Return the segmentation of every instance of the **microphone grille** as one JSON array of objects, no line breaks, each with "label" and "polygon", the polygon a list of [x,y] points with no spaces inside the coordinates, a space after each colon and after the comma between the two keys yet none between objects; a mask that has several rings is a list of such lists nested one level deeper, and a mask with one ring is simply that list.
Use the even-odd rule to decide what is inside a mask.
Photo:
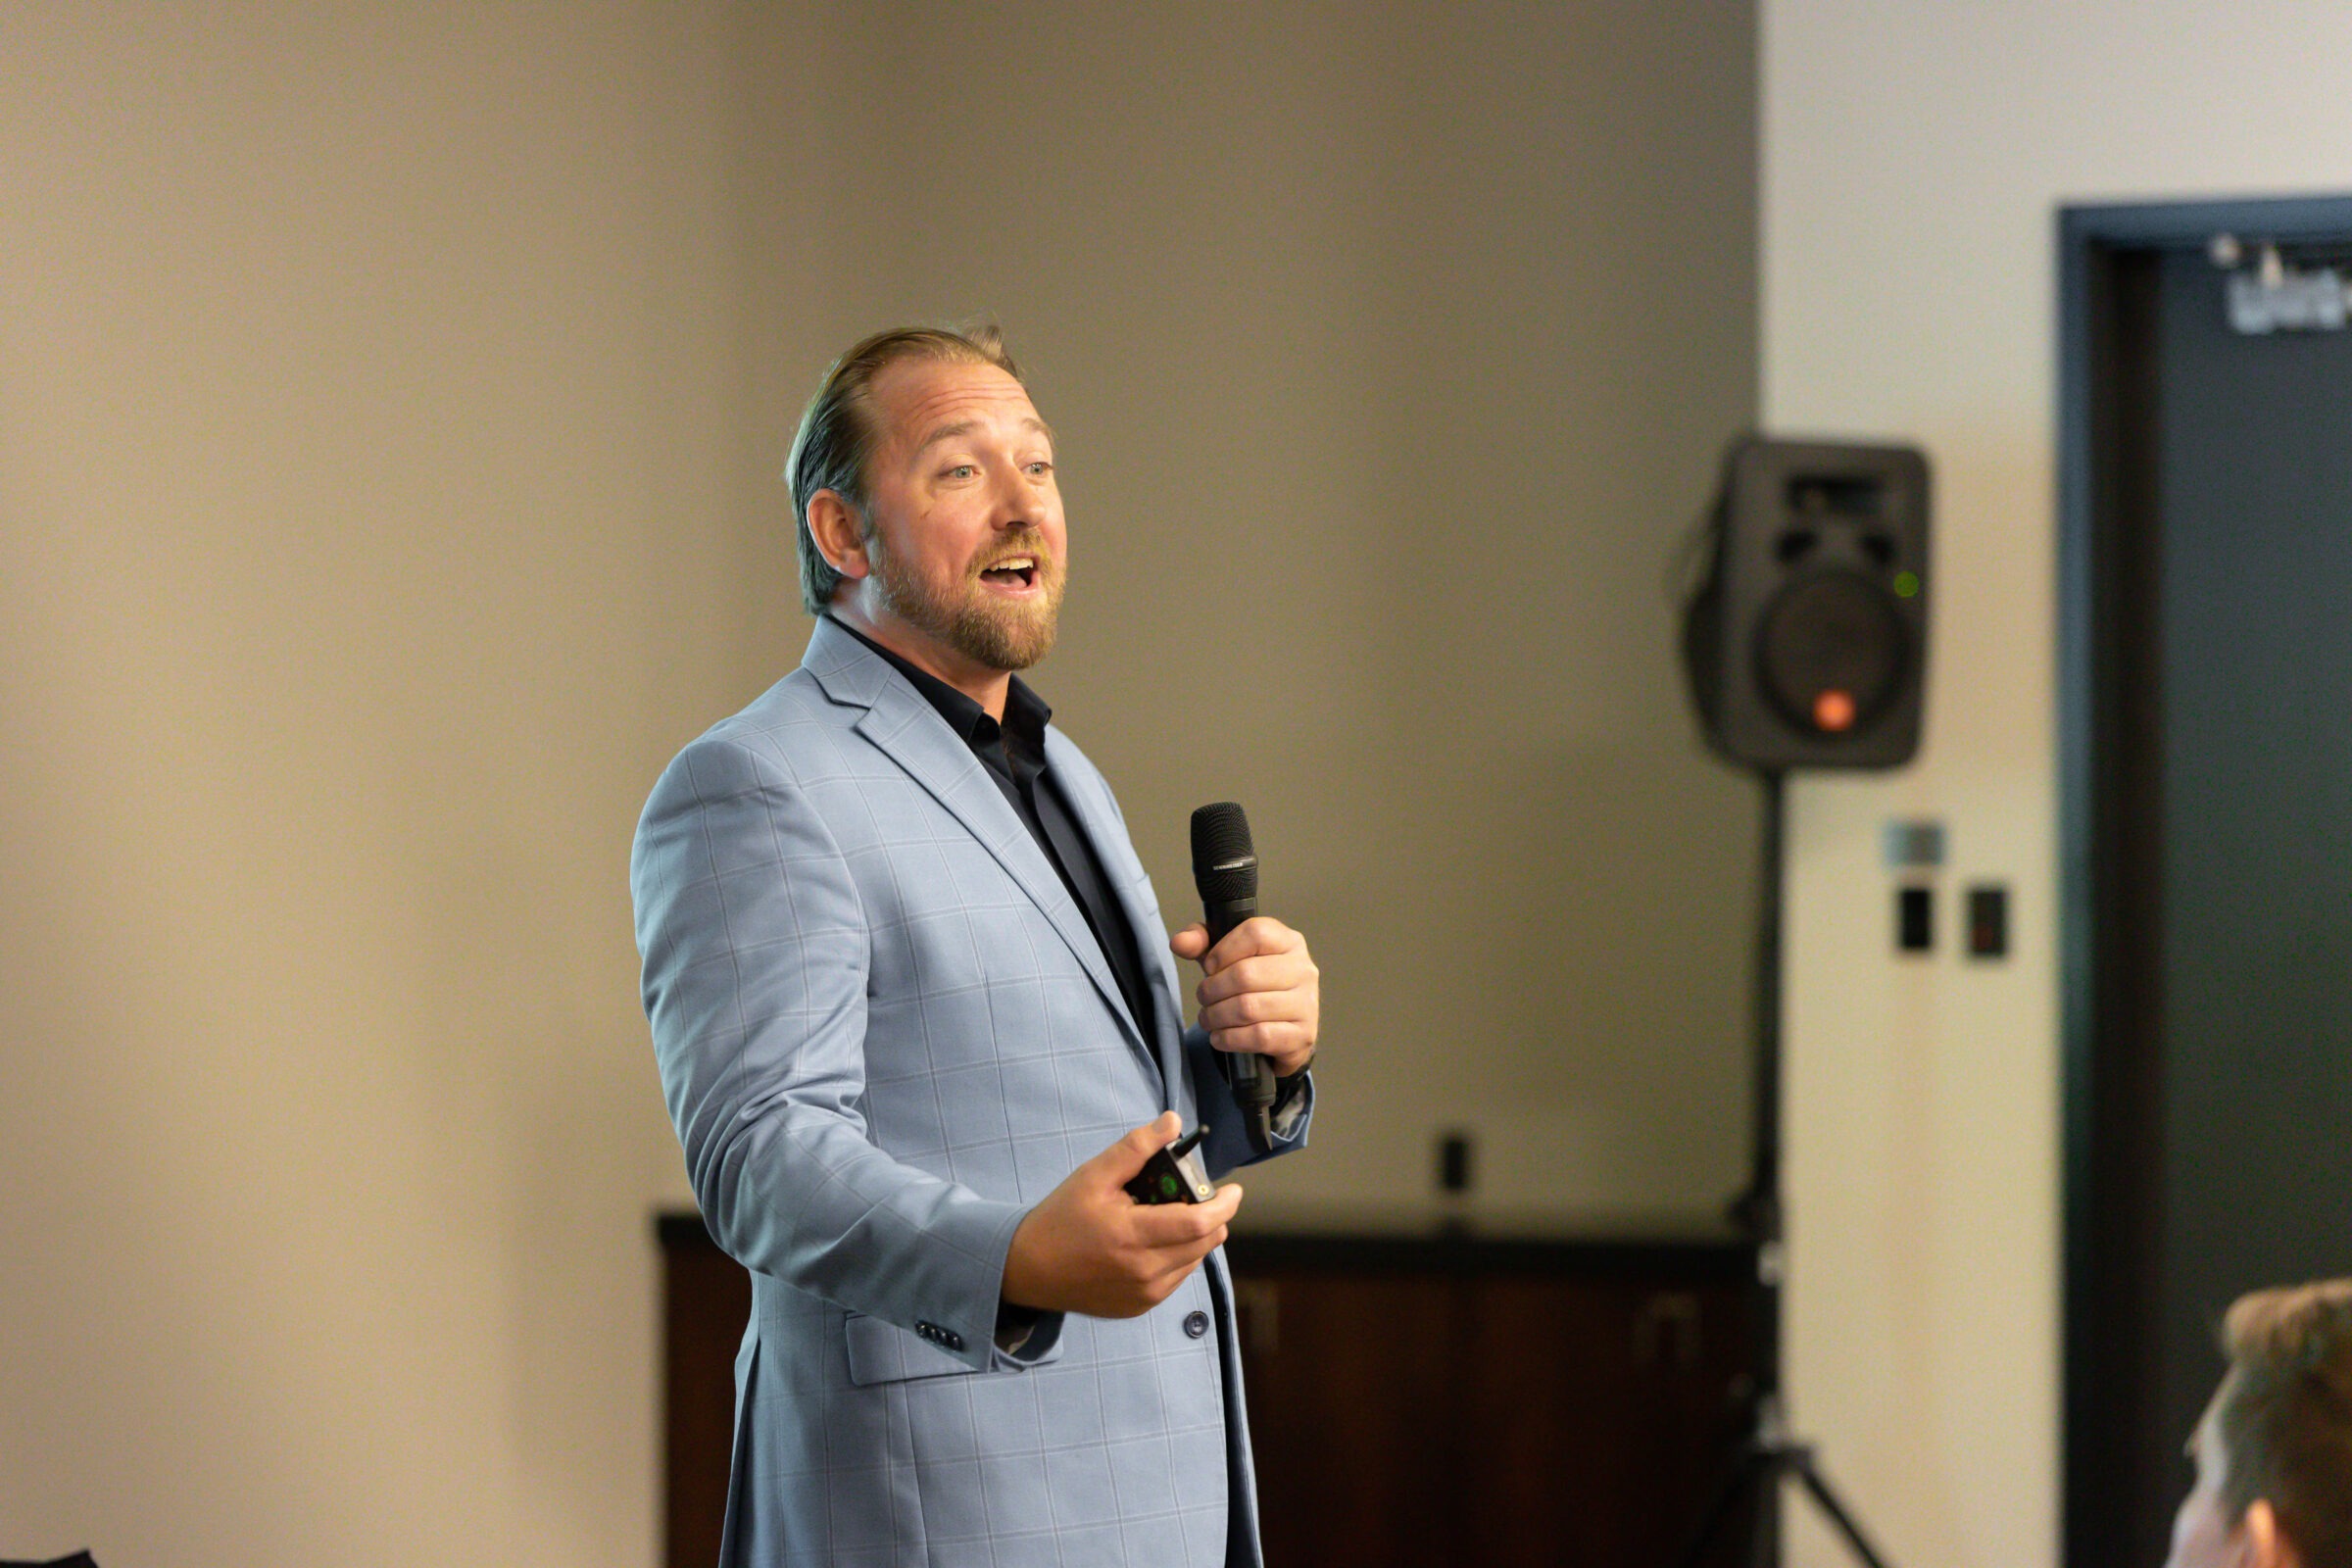
[{"label": "microphone grille", "polygon": [[1257,886],[1257,865],[1250,828],[1242,807],[1233,802],[1219,802],[1197,808],[1191,816],[1191,846],[1196,884],[1204,901],[1229,902],[1255,897]]}]

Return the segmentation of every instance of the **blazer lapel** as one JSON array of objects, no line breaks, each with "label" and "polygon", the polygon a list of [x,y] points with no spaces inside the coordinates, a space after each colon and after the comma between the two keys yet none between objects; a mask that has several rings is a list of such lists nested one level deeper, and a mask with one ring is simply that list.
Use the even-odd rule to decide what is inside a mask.
[{"label": "blazer lapel", "polygon": [[1155,1046],[1166,1080],[1172,1086],[1183,1082],[1183,1014],[1174,958],[1166,944],[1166,932],[1146,873],[1097,773],[1060,732],[1050,725],[1045,738],[1048,761],[1110,881],[1136,939],[1138,952],[1155,998]]},{"label": "blazer lapel", "polygon": [[1016,812],[968,748],[929,705],[880,658],[827,620],[820,617],[804,663],[833,700],[867,709],[855,727],[915,779],[972,834],[1034,902],[1062,938],[1123,1028],[1131,1045],[1150,1059],[1155,1055],[1130,1013],[1085,916]]}]

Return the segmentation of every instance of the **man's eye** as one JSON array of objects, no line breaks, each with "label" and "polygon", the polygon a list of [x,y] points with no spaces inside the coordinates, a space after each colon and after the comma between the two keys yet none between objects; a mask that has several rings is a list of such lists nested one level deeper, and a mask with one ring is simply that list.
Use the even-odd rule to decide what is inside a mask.
[{"label": "man's eye", "polygon": [[950,466],[943,471],[943,477],[954,478],[966,478],[975,474],[977,470],[974,465],[960,464]]},{"label": "man's eye", "polygon": [[1031,473],[1042,476],[1053,471],[1054,466],[1049,461],[1037,460],[1028,465],[1028,468]]}]

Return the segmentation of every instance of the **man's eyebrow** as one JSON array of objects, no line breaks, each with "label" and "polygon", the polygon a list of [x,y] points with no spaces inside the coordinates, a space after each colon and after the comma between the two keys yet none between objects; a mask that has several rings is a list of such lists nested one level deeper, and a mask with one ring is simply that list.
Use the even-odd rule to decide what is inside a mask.
[{"label": "man's eyebrow", "polygon": [[[933,429],[915,449],[915,456],[919,456],[934,445],[969,434],[979,427],[979,420],[966,419],[946,424]],[[1035,430],[1045,435],[1050,444],[1055,439],[1051,428],[1041,417],[1031,416],[1022,420],[1022,428]]]}]

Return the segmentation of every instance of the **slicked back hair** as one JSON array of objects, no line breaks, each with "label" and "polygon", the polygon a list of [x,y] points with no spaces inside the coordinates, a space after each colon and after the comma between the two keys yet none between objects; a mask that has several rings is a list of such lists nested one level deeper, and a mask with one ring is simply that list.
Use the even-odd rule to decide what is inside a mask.
[{"label": "slicked back hair", "polygon": [[849,503],[858,516],[861,537],[871,540],[872,526],[867,507],[865,469],[878,436],[869,401],[873,380],[891,365],[906,360],[992,365],[1019,381],[1021,376],[995,324],[962,328],[901,327],[872,334],[852,347],[832,366],[801,420],[786,470],[794,504],[803,603],[811,615],[822,614],[843,578],[817,548],[808,524],[808,504],[820,491],[833,490]]},{"label": "slicked back hair", "polygon": [[2223,1347],[2231,1363],[2217,1401],[2216,1422],[2226,1458],[2223,1493],[2233,1525],[2255,1498],[2268,1498],[2306,1568],[2352,1568],[2352,1278],[2251,1293],[2230,1305],[2222,1332]]}]

